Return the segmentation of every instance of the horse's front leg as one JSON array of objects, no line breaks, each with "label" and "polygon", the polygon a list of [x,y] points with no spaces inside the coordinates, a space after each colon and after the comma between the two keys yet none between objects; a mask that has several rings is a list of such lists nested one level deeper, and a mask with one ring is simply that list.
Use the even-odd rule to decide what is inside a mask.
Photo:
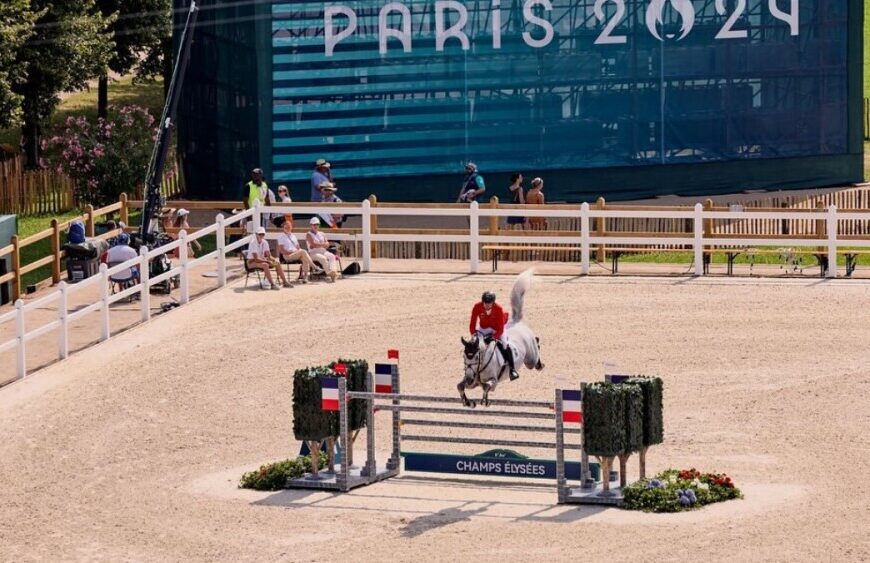
[{"label": "horse's front leg", "polygon": [[494,385],[490,380],[482,385],[483,394],[481,402],[482,406],[490,406],[490,402],[488,398],[488,394],[494,387]]},{"label": "horse's front leg", "polygon": [[457,386],[462,401],[464,406],[471,408],[476,407],[476,402],[469,399],[465,393],[466,387],[466,380],[464,377]]}]

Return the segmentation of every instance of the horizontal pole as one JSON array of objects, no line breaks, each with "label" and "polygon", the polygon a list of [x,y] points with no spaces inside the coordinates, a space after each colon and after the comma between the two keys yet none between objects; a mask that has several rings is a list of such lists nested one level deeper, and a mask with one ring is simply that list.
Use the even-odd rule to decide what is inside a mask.
[{"label": "horizontal pole", "polygon": [[54,330],[60,328],[61,324],[59,320],[54,320],[36,329],[25,334],[24,338],[25,342],[30,341]]},{"label": "horizontal pole", "polygon": [[[461,404],[461,399],[458,395],[453,397],[418,395],[367,392],[357,391],[348,391],[346,396],[350,399],[385,400],[398,400],[420,402],[454,403]],[[554,407],[553,403],[542,401],[506,400],[497,399],[490,402],[494,406],[521,407],[543,408],[552,410]]]},{"label": "horizontal pole", "polygon": [[4,342],[0,343],[0,353],[6,352],[6,351],[17,347],[19,343],[19,339],[16,337],[13,338]]},{"label": "horizontal pole", "polygon": [[[519,440],[498,440],[456,437],[408,435],[402,434],[401,439],[406,441],[449,443],[518,447],[549,449],[556,449],[556,443],[552,442],[523,441]],[[582,445],[565,444],[563,449],[578,450],[582,450]]]},{"label": "horizontal pole", "polygon": [[[556,433],[555,427],[545,426],[520,426],[505,424],[490,424],[470,422],[458,422],[438,420],[412,419],[403,418],[400,422],[404,425],[441,427],[456,428],[466,428],[492,430],[501,430],[519,432],[537,432]],[[583,432],[581,428],[566,428],[562,431],[567,434],[580,434]]]},{"label": "horizontal pole", "polygon": [[375,404],[375,410],[402,412],[424,412],[440,414],[470,415],[481,416],[507,417],[518,418],[531,418],[549,420],[555,420],[554,413],[516,411],[492,411],[487,409],[473,410],[469,408],[457,409],[434,407],[425,407],[406,405],[385,405]]}]

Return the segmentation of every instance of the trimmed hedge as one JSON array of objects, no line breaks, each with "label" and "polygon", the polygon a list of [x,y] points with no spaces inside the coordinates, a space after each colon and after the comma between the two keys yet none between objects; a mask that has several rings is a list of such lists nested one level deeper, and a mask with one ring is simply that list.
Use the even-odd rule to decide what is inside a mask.
[{"label": "trimmed hedge", "polygon": [[606,457],[610,457],[637,451],[643,446],[643,394],[639,387],[634,385],[603,383],[594,383],[586,386],[582,397],[584,422],[584,441],[586,452],[591,455]]},{"label": "trimmed hedge", "polygon": [[663,382],[661,378],[634,377],[625,383],[639,386],[643,394],[643,446],[649,446],[663,443]]},{"label": "trimmed hedge", "polygon": [[[354,391],[365,391],[368,365],[364,360],[340,360],[327,366],[320,366],[301,369],[294,372],[293,396],[293,427],[294,435],[297,440],[321,441],[328,437],[337,437],[340,433],[340,417],[338,411],[323,411],[321,407],[322,398],[321,379],[337,377],[333,369],[336,363],[344,363],[347,368],[347,389]],[[356,400],[349,403],[348,412],[348,425],[350,432],[366,427],[366,401]]]}]

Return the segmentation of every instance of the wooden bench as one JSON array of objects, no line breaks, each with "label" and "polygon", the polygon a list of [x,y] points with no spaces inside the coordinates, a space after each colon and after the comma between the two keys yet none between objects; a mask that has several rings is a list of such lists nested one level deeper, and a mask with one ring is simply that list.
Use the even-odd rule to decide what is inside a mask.
[{"label": "wooden bench", "polygon": [[[733,275],[733,266],[735,258],[741,254],[752,255],[777,255],[814,256],[820,268],[820,276],[825,278],[828,268],[828,255],[826,250],[794,249],[790,248],[770,249],[759,249],[750,247],[738,248],[728,247],[730,248],[719,248],[705,249],[705,273],[709,273],[709,255],[716,253],[726,253],[728,257],[728,275]],[[850,277],[857,267],[857,259],[863,255],[870,255],[870,250],[837,250],[837,255],[846,257],[846,276]]]},{"label": "wooden bench", "polygon": [[492,271],[496,273],[498,266],[498,262],[501,252],[518,251],[531,251],[548,252],[552,251],[559,252],[578,252],[582,251],[582,247],[566,246],[561,245],[557,246],[525,245],[512,245],[506,244],[504,245],[483,245],[481,250],[490,252],[492,257]]}]

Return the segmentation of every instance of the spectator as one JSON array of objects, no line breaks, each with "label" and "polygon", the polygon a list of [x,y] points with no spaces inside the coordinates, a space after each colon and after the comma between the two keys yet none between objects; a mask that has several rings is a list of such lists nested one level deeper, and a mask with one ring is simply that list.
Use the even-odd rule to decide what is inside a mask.
[{"label": "spectator", "polygon": [[318,159],[315,165],[315,169],[311,177],[311,202],[318,202],[322,201],[322,194],[320,186],[325,183],[331,183],[332,179],[331,164],[324,159]]},{"label": "spectator", "polygon": [[[509,189],[511,196],[511,202],[514,204],[525,204],[525,198],[522,183],[524,179],[522,173],[515,173],[511,175],[511,183],[508,189]],[[509,216],[507,219],[508,228],[515,228],[518,226],[522,227],[526,221],[525,217],[517,216]]]},{"label": "spectator", "polygon": [[311,270],[314,264],[308,252],[301,247],[296,236],[292,233],[293,225],[292,220],[285,220],[282,226],[282,231],[277,240],[277,250],[279,255],[283,256],[286,262],[292,262],[299,261],[302,265],[302,283],[308,283]]},{"label": "spectator", "polygon": [[[527,204],[545,205],[545,198],[543,192],[544,181],[539,177],[535,177],[532,182],[526,198]],[[547,217],[530,217],[528,221],[529,223],[529,227],[534,230],[545,230],[547,227]]]},{"label": "spectator", "polygon": [[[109,265],[119,264],[138,257],[138,253],[129,245],[130,239],[129,234],[123,233],[116,237],[116,244],[107,250],[105,257],[105,262]],[[137,266],[131,266],[128,271],[128,275],[124,275],[123,271],[112,275],[113,281],[139,283],[139,272]]]},{"label": "spectator", "polygon": [[[270,205],[275,201],[275,194],[269,189],[268,185],[263,178],[263,171],[259,168],[255,168],[252,172],[250,180],[246,185],[244,204],[246,209],[249,209],[259,205],[260,207]],[[261,214],[261,226],[265,227],[270,218],[268,214]]]},{"label": "spectator", "polygon": [[465,168],[465,175],[458,199],[456,203],[470,203],[476,200],[476,198],[485,192],[485,185],[483,177],[478,173],[477,166],[472,162],[468,162]]},{"label": "spectator", "polygon": [[[282,184],[278,186],[277,195],[277,201],[280,203],[292,203],[288,186]],[[292,221],[293,219],[292,214],[286,213],[281,215],[275,215],[272,221],[276,226],[281,227],[285,221]]]},{"label": "spectator", "polygon": [[262,270],[267,281],[272,290],[278,290],[279,288],[274,282],[271,273],[272,267],[276,270],[279,278],[282,282],[284,287],[292,287],[286,278],[283,270],[278,261],[273,258],[269,249],[269,245],[265,238],[266,230],[262,227],[257,227],[254,238],[248,246],[246,257],[247,263],[249,268]]},{"label": "spectator", "polygon": [[337,260],[335,255],[327,250],[329,247],[329,242],[325,235],[319,231],[320,221],[319,217],[312,217],[310,221],[310,229],[306,236],[308,251],[312,259],[318,263],[327,274],[331,282],[334,282],[338,274],[337,267]]},{"label": "spectator", "polygon": [[[175,219],[173,227],[180,230],[185,230],[189,235],[191,228],[188,222],[189,211],[183,208],[179,208],[176,212]],[[195,255],[192,247],[195,246],[197,251],[201,251],[202,247],[198,240],[193,240],[191,244],[188,245],[188,257],[192,259]],[[176,233],[175,238],[179,236],[177,231]]]},{"label": "spectator", "polygon": [[[330,182],[324,182],[320,187],[324,203],[342,203],[342,201],[335,193],[338,189]],[[319,214],[330,228],[340,228],[344,221],[344,215],[324,213]]]}]

